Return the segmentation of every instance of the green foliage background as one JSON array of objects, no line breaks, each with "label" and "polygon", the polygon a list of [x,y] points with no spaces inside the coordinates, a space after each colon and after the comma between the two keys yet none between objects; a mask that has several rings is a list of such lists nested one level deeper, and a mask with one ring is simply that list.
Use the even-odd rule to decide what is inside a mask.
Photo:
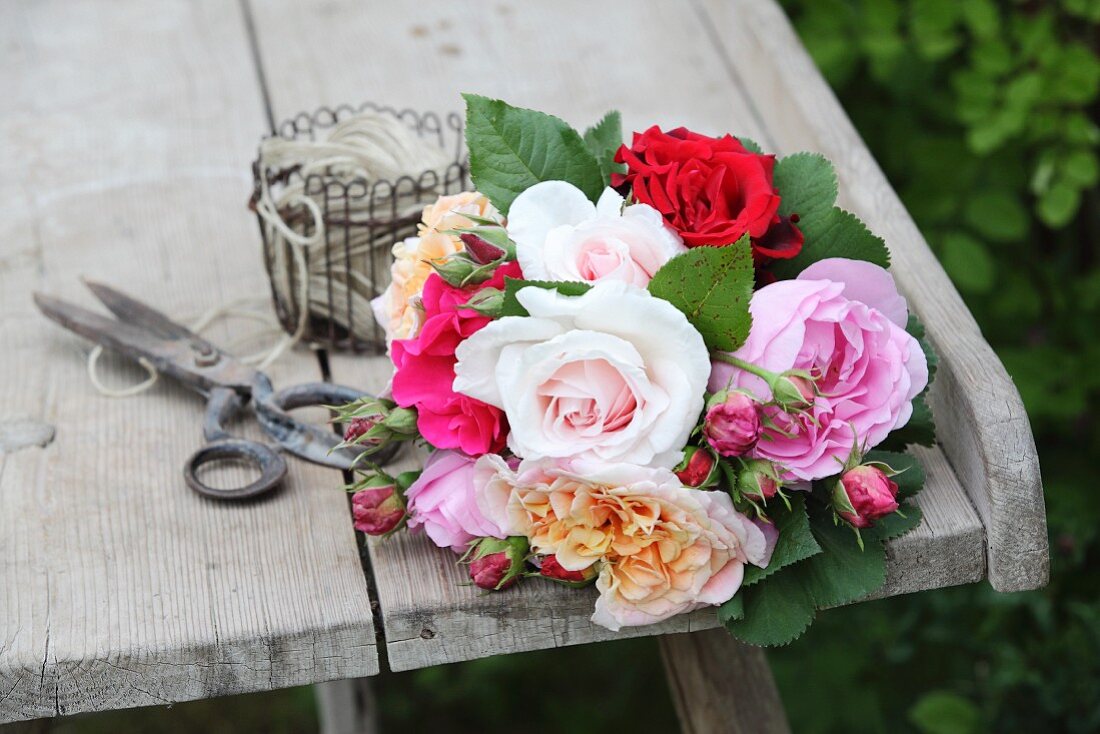
[{"label": "green foliage background", "polygon": [[[984,584],[862,604],[822,614],[804,638],[770,655],[795,732],[921,732],[927,734],[1100,731],[1100,496],[1095,458],[1099,457],[1100,361],[1100,196],[1097,185],[1100,1],[1091,0],[783,0],[801,36],[1010,371],[1027,403],[1043,466],[1052,550],[1052,582],[1043,592],[997,595]],[[388,731],[535,732],[672,731],[674,719],[653,640],[629,641],[503,657],[377,678],[382,721]],[[308,689],[177,706],[172,712],[144,710],[66,720],[57,731],[310,731],[317,726]]]}]

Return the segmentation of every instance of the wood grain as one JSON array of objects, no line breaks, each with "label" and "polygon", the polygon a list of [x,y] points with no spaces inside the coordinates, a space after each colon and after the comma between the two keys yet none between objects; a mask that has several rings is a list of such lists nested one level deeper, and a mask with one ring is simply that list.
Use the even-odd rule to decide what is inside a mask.
[{"label": "wood grain", "polygon": [[[763,119],[753,113],[753,103],[730,78],[726,58],[708,43],[703,18],[666,2],[631,2],[531,4],[429,1],[418,3],[416,17],[395,6],[366,7],[337,0],[322,14],[285,0],[253,6],[260,52],[277,120],[312,107],[370,97],[385,103],[444,111],[461,108],[458,92],[472,90],[553,112],[580,126],[599,117],[608,108],[621,108],[626,131],[655,122],[717,133],[731,130],[764,140]],[[502,594],[484,594],[470,585],[450,552],[438,550],[425,537],[401,535],[369,544],[392,670],[402,670],[504,653],[635,636],[709,629],[718,625],[713,611],[702,611],[655,626],[612,633],[590,623],[594,591],[576,592],[536,581]],[[889,579],[880,596],[980,580],[984,573],[983,526],[940,450],[921,452],[929,471],[928,485],[919,502],[927,514],[919,529],[889,545]],[[389,367],[382,361],[335,355],[330,359],[335,380],[384,387]],[[565,22],[583,11],[584,24]],[[621,32],[622,23],[629,23],[633,32]]]},{"label": "wood grain", "polygon": [[[266,290],[254,221],[244,207],[250,190],[249,163],[266,120],[238,6],[213,0],[156,3],[103,1],[75,3],[27,1],[5,3],[0,11],[0,58],[5,72],[0,83],[0,166],[10,174],[0,178],[0,424],[10,429],[0,460],[0,722],[179,701],[373,674],[378,663],[369,599],[338,473],[293,462],[286,487],[268,502],[217,505],[187,490],[180,473],[183,461],[200,443],[201,399],[166,380],[143,396],[118,401],[95,394],[84,372],[84,343],[39,316],[30,299],[34,288],[91,304],[77,276],[101,278],[179,317]],[[320,377],[315,358],[305,353],[289,357],[271,373],[276,385]],[[116,360],[104,359],[104,380],[116,384],[142,376]],[[253,325],[237,322],[211,333],[216,342]]]},{"label": "wood grain", "polygon": [[1008,592],[1039,588],[1048,581],[1048,543],[1040,469],[1028,419],[1016,388],[962,300],[774,0],[693,0],[713,49],[726,60],[730,83],[753,99],[752,115],[765,123],[769,147],[784,153],[805,150],[821,152],[836,165],[843,204],[862,217],[871,229],[884,237],[892,253],[893,273],[912,308],[922,319],[941,360],[931,400],[944,450],[986,527],[989,581],[996,590]]},{"label": "wood grain", "polygon": [[763,650],[739,643],[720,629],[692,634],[665,635],[659,642],[667,678],[683,734],[789,734],[790,730],[774,680]]}]

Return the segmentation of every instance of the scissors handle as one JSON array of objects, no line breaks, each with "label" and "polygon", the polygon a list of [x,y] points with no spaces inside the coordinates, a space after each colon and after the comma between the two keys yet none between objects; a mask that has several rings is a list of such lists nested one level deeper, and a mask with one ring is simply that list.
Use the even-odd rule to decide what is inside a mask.
[{"label": "scissors handle", "polygon": [[[266,377],[260,374],[253,386],[253,398],[256,415],[265,432],[287,450],[298,456],[314,463],[344,470],[350,470],[358,462],[359,452],[352,449],[334,450],[342,439],[328,427],[317,426],[297,420],[287,412],[300,407],[341,405],[362,398],[363,390],[321,382],[300,384],[274,392]],[[397,447],[392,445],[371,456],[372,461],[383,464],[390,460]]]},{"label": "scissors handle", "polygon": [[[234,389],[219,386],[210,392],[203,423],[204,437],[208,443],[189,458],[184,467],[185,481],[191,489],[207,497],[222,500],[236,500],[254,497],[272,490],[280,484],[287,472],[287,466],[284,458],[270,446],[259,442],[232,438],[224,427],[243,406],[243,399]],[[246,486],[234,488],[223,488],[213,487],[203,482],[198,475],[199,468],[208,462],[226,459],[236,460],[255,465],[260,469],[260,477]]]}]

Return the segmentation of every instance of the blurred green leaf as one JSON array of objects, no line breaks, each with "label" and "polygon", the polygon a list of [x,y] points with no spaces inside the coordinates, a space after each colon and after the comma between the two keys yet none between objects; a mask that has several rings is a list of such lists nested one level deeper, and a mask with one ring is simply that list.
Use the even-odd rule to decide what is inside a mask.
[{"label": "blurred green leaf", "polygon": [[1007,191],[987,190],[976,193],[967,203],[963,213],[966,221],[979,234],[992,241],[1008,241],[1019,240],[1027,234],[1029,223],[1028,210],[1017,198]]},{"label": "blurred green leaf", "polygon": [[986,292],[992,288],[995,276],[995,264],[987,249],[981,242],[962,232],[951,232],[942,237],[942,260],[944,267],[953,280],[961,289],[978,292]]},{"label": "blurred green leaf", "polygon": [[1077,212],[1080,202],[1080,189],[1068,181],[1060,180],[1055,183],[1039,197],[1038,213],[1043,222],[1049,226],[1056,229],[1066,226]]},{"label": "blurred green leaf", "polygon": [[923,696],[913,707],[910,712],[910,720],[922,734],[980,734],[983,730],[980,712],[972,702],[956,694],[946,691],[933,691]]}]

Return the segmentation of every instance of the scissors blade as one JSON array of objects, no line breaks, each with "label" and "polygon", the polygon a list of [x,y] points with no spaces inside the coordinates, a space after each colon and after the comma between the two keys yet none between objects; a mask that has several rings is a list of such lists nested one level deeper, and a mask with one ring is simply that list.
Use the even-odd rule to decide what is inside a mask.
[{"label": "scissors blade", "polygon": [[185,327],[173,321],[159,311],[105,284],[83,278],[84,283],[105,306],[123,322],[138,325],[155,334],[167,339],[191,339],[199,343],[206,342]]},{"label": "scissors blade", "polygon": [[157,371],[170,376],[201,392],[207,392],[217,386],[229,387],[243,394],[249,394],[256,371],[215,350],[209,351],[204,348],[204,341],[196,344],[189,338],[166,338],[141,326],[106,317],[74,304],[40,293],[34,293],[34,301],[44,315],[73,332],[137,361],[143,358],[152,364]]}]

